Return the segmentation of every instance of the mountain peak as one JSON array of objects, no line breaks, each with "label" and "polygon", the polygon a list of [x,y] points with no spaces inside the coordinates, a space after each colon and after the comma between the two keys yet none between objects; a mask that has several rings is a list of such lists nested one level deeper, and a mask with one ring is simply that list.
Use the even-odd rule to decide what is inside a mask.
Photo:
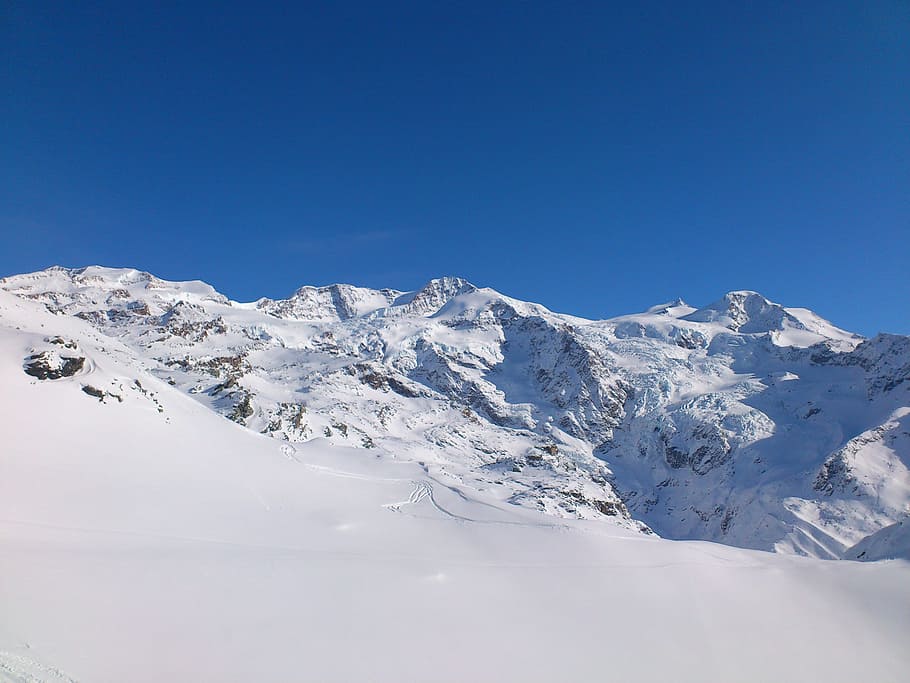
[{"label": "mountain peak", "polygon": [[463,278],[451,276],[446,276],[430,280],[425,286],[415,292],[403,295],[395,302],[395,306],[401,306],[408,314],[426,315],[434,313],[456,296],[477,291],[478,288]]},{"label": "mountain peak", "polygon": [[854,347],[862,338],[838,328],[809,309],[786,307],[770,300],[759,293],[751,290],[735,290],[727,293],[720,299],[681,318],[685,321],[720,324],[735,332],[746,334],[771,334],[774,343],[787,346],[807,346],[824,341],[842,344],[848,349]]},{"label": "mountain peak", "polygon": [[17,294],[35,296],[47,294],[53,298],[61,294],[76,293],[85,301],[104,301],[111,297],[124,300],[154,299],[156,304],[165,306],[180,300],[214,301],[227,304],[227,299],[210,285],[200,280],[178,281],[163,280],[148,272],[130,268],[113,268],[94,265],[77,268],[68,268],[56,265],[40,271],[7,277],[2,280],[3,288]]},{"label": "mountain peak", "polygon": [[784,307],[769,300],[757,292],[750,290],[735,290],[725,294],[722,298],[685,316],[684,320],[695,322],[719,323],[734,331],[745,333],[758,333],[782,329],[785,320],[798,329],[806,329],[802,322],[794,316],[790,315]]},{"label": "mountain peak", "polygon": [[477,287],[464,278],[453,276],[443,276],[438,278],[434,278],[429,281],[418,291],[438,291],[463,293],[469,291],[475,291]]},{"label": "mountain peak", "polygon": [[276,317],[289,319],[318,321],[340,321],[364,315],[388,306],[401,294],[397,290],[376,290],[340,283],[324,286],[303,286],[296,290],[288,299],[280,300],[262,299],[257,302],[256,307]]},{"label": "mountain peak", "polygon": [[678,317],[692,312],[696,309],[692,307],[681,298],[679,297],[671,301],[655,305],[647,309],[646,313]]}]

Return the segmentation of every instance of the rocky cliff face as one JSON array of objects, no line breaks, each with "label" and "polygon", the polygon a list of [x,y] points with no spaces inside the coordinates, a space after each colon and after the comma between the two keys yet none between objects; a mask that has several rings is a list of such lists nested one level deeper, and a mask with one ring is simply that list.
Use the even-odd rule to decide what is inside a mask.
[{"label": "rocky cliff face", "polygon": [[701,310],[676,301],[641,314],[594,322],[555,313],[455,278],[436,279],[414,293],[343,286],[303,287],[288,299],[237,304],[200,282],[167,282],[136,270],[54,268],[0,281],[0,288],[40,302],[55,313],[77,316],[137,351],[152,371],[225,416],[263,434],[292,441],[322,438],[370,451],[377,448],[420,463],[438,475],[559,516],[602,518],[676,538],[700,538],[753,547],[832,558],[901,518],[910,502],[910,443],[905,426],[910,407],[910,338],[884,334],[869,341],[841,330],[807,310],[783,307],[752,292],[732,292]]}]

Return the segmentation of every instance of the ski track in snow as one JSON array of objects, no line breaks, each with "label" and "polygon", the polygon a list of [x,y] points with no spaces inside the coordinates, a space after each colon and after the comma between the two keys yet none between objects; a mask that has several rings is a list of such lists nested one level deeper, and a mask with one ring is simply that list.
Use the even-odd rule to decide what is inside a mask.
[{"label": "ski track in snow", "polygon": [[[414,487],[407,500],[384,504],[383,507],[396,512],[403,512],[402,507],[409,505],[414,505],[427,498],[436,510],[451,520],[468,523],[555,528],[569,528],[565,524],[545,522],[530,522],[511,520],[493,520],[473,518],[453,512],[439,503],[432,483],[403,478],[378,477],[346,471],[312,463],[302,463],[309,469],[320,474],[366,481],[397,483],[410,482]],[[489,508],[501,514],[508,514],[506,511],[492,504],[469,497],[455,487],[443,484],[434,478],[429,477],[432,481],[458,496],[463,501]],[[288,454],[283,445],[282,452]],[[300,463],[300,460],[294,457],[294,461]]]},{"label": "ski track in snow", "polygon": [[432,488],[428,483],[419,481],[412,482],[414,487],[407,500],[395,503],[387,503],[382,506],[386,508],[397,512],[401,511],[402,506],[409,505],[414,505],[428,497],[432,497]]},{"label": "ski track in snow", "polygon": [[301,462],[297,456],[297,449],[293,445],[289,444],[283,444],[280,449],[283,454],[290,460],[297,463]]}]

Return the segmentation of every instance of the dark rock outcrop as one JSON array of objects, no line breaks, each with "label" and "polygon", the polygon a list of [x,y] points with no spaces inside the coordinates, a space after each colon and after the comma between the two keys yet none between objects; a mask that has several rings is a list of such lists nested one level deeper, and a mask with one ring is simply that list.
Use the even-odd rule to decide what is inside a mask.
[{"label": "dark rock outcrop", "polygon": [[44,352],[27,357],[23,372],[40,380],[54,380],[72,376],[83,369],[86,359],[82,357],[74,357],[60,356],[52,352]]}]

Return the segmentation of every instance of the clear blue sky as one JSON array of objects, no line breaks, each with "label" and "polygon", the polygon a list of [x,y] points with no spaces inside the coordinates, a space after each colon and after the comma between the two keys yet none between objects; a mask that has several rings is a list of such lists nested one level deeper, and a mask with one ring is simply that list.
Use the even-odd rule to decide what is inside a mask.
[{"label": "clear blue sky", "polygon": [[0,3],[0,91],[0,276],[56,264],[133,266],[173,279],[202,278],[237,300],[286,295],[301,284],[350,283],[411,289],[437,275],[454,274],[560,311],[598,318],[630,312],[679,296],[702,305],[733,289],[754,289],[787,305],[811,307],[837,324],[869,335],[879,330],[910,334],[910,2],[850,2],[428,2],[224,3],[50,3],[16,0]]}]

